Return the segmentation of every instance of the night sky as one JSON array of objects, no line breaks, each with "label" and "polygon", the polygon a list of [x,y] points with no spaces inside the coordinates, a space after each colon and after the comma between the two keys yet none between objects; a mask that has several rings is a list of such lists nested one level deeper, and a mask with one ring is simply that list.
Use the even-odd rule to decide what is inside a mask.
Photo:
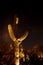
[{"label": "night sky", "polygon": [[31,48],[33,45],[38,44],[43,44],[43,12],[30,12],[27,10],[23,9],[19,10],[21,9],[12,9],[4,8],[6,9],[2,9],[0,12],[0,45],[2,42],[9,43],[13,43],[13,42],[10,38],[9,36],[7,27],[9,23],[13,26],[14,21],[13,20],[14,15],[17,14],[20,19],[19,22],[18,26],[19,36],[21,36],[27,29],[29,32],[29,33],[28,37],[24,40],[22,44],[23,44],[23,46],[27,48]]}]

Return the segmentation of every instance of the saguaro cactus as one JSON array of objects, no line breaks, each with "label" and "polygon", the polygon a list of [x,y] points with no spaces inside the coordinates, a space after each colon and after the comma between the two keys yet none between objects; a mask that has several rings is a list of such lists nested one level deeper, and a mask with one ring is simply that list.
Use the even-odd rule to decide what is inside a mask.
[{"label": "saguaro cactus", "polygon": [[[28,35],[28,31],[25,32],[24,35],[19,38],[16,38],[13,32],[11,24],[8,25],[8,30],[10,37],[13,41],[14,42],[15,50],[14,48],[15,52],[14,51],[15,58],[13,59],[15,59],[14,63],[16,64],[14,65],[19,65],[19,46],[22,42],[24,40],[24,38],[25,40]],[[16,17],[16,24],[15,25],[19,24],[18,23],[18,17]],[[15,29],[16,29],[16,28],[15,27]]]}]

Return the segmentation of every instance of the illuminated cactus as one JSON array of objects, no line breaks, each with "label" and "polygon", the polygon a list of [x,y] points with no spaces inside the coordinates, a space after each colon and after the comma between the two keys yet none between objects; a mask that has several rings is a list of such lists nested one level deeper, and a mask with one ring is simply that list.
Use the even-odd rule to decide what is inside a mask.
[{"label": "illuminated cactus", "polygon": [[[8,31],[11,39],[13,40],[15,48],[14,51],[15,49],[14,54],[15,56],[14,61],[15,65],[19,65],[19,46],[22,42],[25,38],[26,40],[26,38],[28,35],[28,31],[26,31],[24,35],[19,38],[16,38],[16,37],[13,32],[11,24],[9,24],[8,27]],[[18,23],[18,17],[16,17],[16,24],[15,25],[19,24]],[[16,28],[15,27],[15,29],[16,29]]]}]

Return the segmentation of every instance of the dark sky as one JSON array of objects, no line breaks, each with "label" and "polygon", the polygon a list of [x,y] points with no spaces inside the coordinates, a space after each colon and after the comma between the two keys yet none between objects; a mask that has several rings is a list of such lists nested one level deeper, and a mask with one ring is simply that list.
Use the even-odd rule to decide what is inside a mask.
[{"label": "dark sky", "polygon": [[20,37],[27,29],[29,32],[29,34],[26,40],[24,40],[22,44],[26,47],[29,48],[36,44],[43,44],[43,12],[29,12],[28,8],[27,10],[23,9],[19,10],[21,9],[11,9],[5,8],[1,10],[0,13],[0,44],[2,41],[5,42],[11,43],[12,42],[8,34],[7,26],[9,23],[13,25],[13,17],[16,13],[20,19],[20,23],[18,25],[19,33]]}]

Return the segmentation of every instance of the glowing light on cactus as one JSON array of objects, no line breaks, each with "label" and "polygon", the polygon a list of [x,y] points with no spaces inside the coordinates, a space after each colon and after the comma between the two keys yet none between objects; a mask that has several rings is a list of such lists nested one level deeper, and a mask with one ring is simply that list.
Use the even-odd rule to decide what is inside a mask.
[{"label": "glowing light on cactus", "polygon": [[[15,53],[14,51],[15,58],[15,62],[14,60],[15,64],[15,65],[19,65],[19,46],[22,42],[25,38],[26,40],[27,35],[28,37],[28,32],[25,32],[25,34],[19,38],[16,38],[13,32],[13,30],[11,24],[8,25],[8,30],[10,37],[13,41],[15,46]],[[20,19],[16,18],[16,24],[14,25],[17,25],[18,24],[18,20]],[[23,55],[23,54],[22,53],[22,55]]]}]

